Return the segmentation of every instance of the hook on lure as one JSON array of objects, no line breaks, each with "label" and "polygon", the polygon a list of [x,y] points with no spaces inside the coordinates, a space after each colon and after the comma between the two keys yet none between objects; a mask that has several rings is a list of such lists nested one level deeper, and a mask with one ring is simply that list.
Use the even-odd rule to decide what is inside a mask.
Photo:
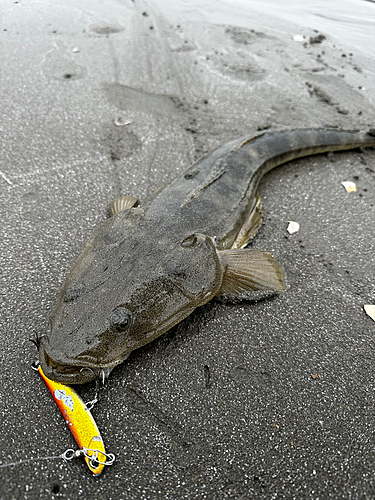
[{"label": "hook on lure", "polygon": [[24,464],[29,462],[33,462],[41,460],[45,460],[62,459],[67,462],[72,460],[77,457],[83,456],[88,458],[92,467],[96,468],[98,463],[104,465],[112,465],[115,459],[115,454],[101,452],[102,455],[105,455],[105,462],[100,462],[98,452],[97,450],[83,448],[79,450],[67,449],[62,455],[54,456],[34,457],[32,458],[19,460],[18,462],[13,462],[2,464],[0,464],[0,469]]},{"label": "hook on lure", "polygon": [[36,331],[34,329],[33,332],[33,336],[30,337],[24,340],[24,343],[29,341],[35,345],[38,351],[39,351],[41,340],[44,336],[45,337],[47,336],[44,334],[39,337]]},{"label": "hook on lure", "polygon": [[81,373],[86,370],[92,372],[95,378],[95,384],[96,382],[94,399],[93,400],[86,403],[86,407],[90,410],[92,409],[95,404],[99,401],[100,389],[100,379],[102,382],[103,387],[105,383],[105,371],[102,369],[98,370],[94,370],[90,367],[83,367],[80,371]]},{"label": "hook on lure", "polygon": [[[106,465],[112,465],[115,460],[115,455],[111,453],[107,453],[94,449],[88,449],[83,447],[82,449],[77,450],[69,449],[64,452],[61,456],[65,461],[70,461],[77,457],[83,456],[89,460],[91,466],[96,468],[97,464]],[[99,460],[99,454],[105,456],[105,462]]]}]

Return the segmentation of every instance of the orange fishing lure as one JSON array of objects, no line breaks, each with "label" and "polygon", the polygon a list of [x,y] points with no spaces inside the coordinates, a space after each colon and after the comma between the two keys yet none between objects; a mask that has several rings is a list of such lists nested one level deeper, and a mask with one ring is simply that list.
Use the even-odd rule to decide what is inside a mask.
[{"label": "orange fishing lure", "polygon": [[58,382],[51,380],[45,376],[40,365],[38,371],[42,377],[52,395],[79,447],[79,451],[75,452],[71,449],[72,454],[66,455],[65,458],[69,459],[77,456],[84,455],[87,464],[91,472],[96,476],[100,475],[105,465],[111,465],[115,458],[113,454],[106,454],[104,444],[98,428],[88,408],[76,392],[70,387]]}]

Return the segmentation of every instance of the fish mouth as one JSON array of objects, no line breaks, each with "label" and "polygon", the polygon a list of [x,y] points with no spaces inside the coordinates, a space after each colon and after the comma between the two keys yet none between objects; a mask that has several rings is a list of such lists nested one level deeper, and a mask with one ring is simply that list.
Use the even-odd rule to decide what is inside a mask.
[{"label": "fish mouth", "polygon": [[83,384],[94,380],[99,376],[100,368],[95,367],[71,364],[63,364],[53,361],[51,357],[43,350],[39,356],[39,361],[45,375],[50,379],[66,384]]},{"label": "fish mouth", "polygon": [[65,361],[53,359],[48,353],[46,349],[45,342],[39,347],[39,362],[45,375],[50,379],[66,384],[83,384],[100,378],[104,380],[112,370],[120,361],[113,362],[105,365],[99,365],[78,359]]}]

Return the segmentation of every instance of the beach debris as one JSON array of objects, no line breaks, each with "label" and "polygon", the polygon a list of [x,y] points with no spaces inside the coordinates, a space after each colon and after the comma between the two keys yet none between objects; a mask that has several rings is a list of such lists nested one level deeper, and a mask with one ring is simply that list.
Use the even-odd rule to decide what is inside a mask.
[{"label": "beach debris", "polygon": [[80,51],[81,50],[77,47],[74,47],[72,50],[73,53],[79,53]]},{"label": "beach debris", "polygon": [[13,186],[13,184],[4,173],[0,171],[0,175],[5,181],[8,185]]},{"label": "beach debris", "polygon": [[304,36],[302,35],[296,34],[298,35],[294,35],[293,38],[293,40],[297,42],[302,42],[306,40]]},{"label": "beach debris", "polygon": [[348,181],[344,181],[341,183],[348,193],[352,192],[356,192],[357,190],[356,184],[354,182]]},{"label": "beach debris", "polygon": [[298,225],[300,224],[294,221],[288,221],[289,224],[288,225],[287,230],[289,234],[292,234],[299,231],[300,226]]},{"label": "beach debris", "polygon": [[115,125],[119,126],[123,126],[127,125],[131,123],[131,121],[126,121],[122,119],[124,118],[118,117],[120,118],[116,118],[114,122],[115,124]]},{"label": "beach debris", "polygon": [[311,375],[312,379],[315,379],[313,380],[317,379],[318,375],[317,374],[313,374]]},{"label": "beach debris", "polygon": [[371,319],[375,321],[375,305],[366,305],[365,304],[364,309],[366,313]]},{"label": "beach debris", "polygon": [[323,42],[326,38],[323,34],[319,34],[313,37],[310,37],[309,41],[311,45],[312,44],[319,44]]}]

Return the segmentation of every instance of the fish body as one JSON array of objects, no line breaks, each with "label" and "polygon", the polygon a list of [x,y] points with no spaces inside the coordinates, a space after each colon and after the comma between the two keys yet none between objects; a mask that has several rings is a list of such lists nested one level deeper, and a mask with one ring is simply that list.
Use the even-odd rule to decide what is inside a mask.
[{"label": "fish body", "polygon": [[256,232],[261,222],[261,205],[256,189],[262,177],[271,169],[296,158],[332,151],[375,146],[375,132],[348,131],[333,129],[301,129],[259,133],[243,137],[222,146],[210,155],[199,160],[143,206],[137,206],[137,197],[126,196],[114,201],[111,206],[112,214],[87,242],[81,254],[64,280],[45,335],[40,336],[39,361],[46,376],[64,383],[83,383],[93,379],[98,372],[107,375],[134,350],[158,337],[215,296],[222,296],[239,300],[258,290],[283,290],[283,275],[271,255],[266,252],[244,248]]}]

